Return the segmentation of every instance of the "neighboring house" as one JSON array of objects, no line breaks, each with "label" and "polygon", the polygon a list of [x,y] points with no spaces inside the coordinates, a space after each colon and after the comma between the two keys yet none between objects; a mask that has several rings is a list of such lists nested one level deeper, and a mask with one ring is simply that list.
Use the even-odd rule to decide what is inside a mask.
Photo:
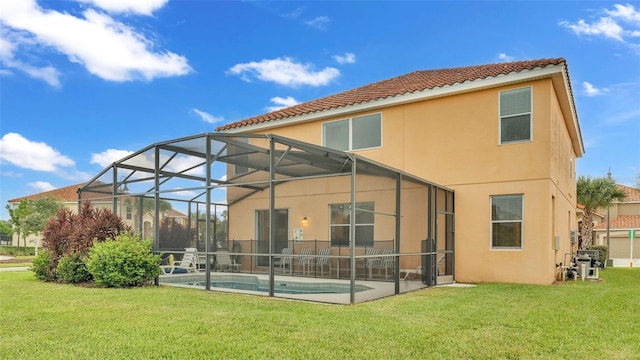
[{"label": "neighboring house", "polygon": [[[418,71],[219,127],[217,131],[227,134],[274,134],[299,141],[355,153],[371,160],[433,182],[455,191],[455,259],[454,280],[461,282],[503,282],[549,284],[553,282],[577,232],[575,162],[585,153],[566,61],[558,58],[422,71]],[[331,239],[332,246],[338,245],[344,229],[338,215],[343,204],[332,203],[328,194],[326,203],[294,204],[300,206],[307,205],[311,220],[329,219],[304,228],[304,239]],[[259,233],[260,211],[233,211],[244,206],[241,201],[230,205],[229,238],[251,239]],[[378,216],[366,223],[355,223],[363,233],[369,227],[377,233],[386,226]],[[378,199],[361,204],[376,210],[385,203]],[[293,240],[296,224],[287,227],[283,235]],[[229,178],[247,170],[231,166]],[[454,224],[451,218],[438,216],[437,222]],[[403,230],[420,224],[402,223]],[[328,185],[325,190],[314,188],[307,191],[332,191]]]},{"label": "neighboring house", "polygon": [[[77,190],[84,184],[77,184],[48,191],[34,194],[8,200],[7,203],[13,207],[17,207],[21,201],[26,200],[33,201],[43,197],[51,197],[60,201],[63,205],[66,208],[73,211],[77,211],[78,207],[78,195]],[[41,236],[39,235],[31,235],[27,237],[26,246],[35,246],[40,244]],[[18,234],[13,233],[12,245],[16,246],[18,245],[23,246],[24,242],[24,239],[21,233],[19,240],[20,244],[18,244]]]},{"label": "neighboring house", "polygon": [[[617,187],[625,192],[626,196],[625,200],[614,202],[609,209],[610,222],[609,227],[610,240],[607,243],[607,226],[606,217],[599,223],[594,226],[594,243],[598,245],[610,245],[610,257],[613,261],[613,266],[640,266],[640,190],[631,187],[617,184]],[[633,240],[630,238],[631,230],[634,230],[635,236]],[[607,209],[599,209],[600,213],[607,214]]]},{"label": "neighboring house", "polygon": [[[77,184],[48,191],[8,200],[8,203],[13,207],[17,206],[22,200],[29,200],[33,201],[43,197],[51,197],[60,201],[64,207],[76,213],[79,205],[78,190],[85,184]],[[135,198],[121,198],[117,203],[116,210],[116,214],[120,216],[124,223],[136,229],[140,226],[135,222],[137,210],[135,203]],[[166,213],[162,213],[160,217],[170,217],[174,218],[184,226],[187,221],[186,215],[173,209],[169,209]],[[92,202],[94,207],[104,207],[113,209],[113,202],[101,200],[97,198]],[[27,246],[34,246],[40,243],[41,235],[31,235],[27,237]],[[143,217],[143,226],[149,228],[152,221],[152,216],[147,210]],[[12,245],[18,246],[18,234],[13,234]],[[153,233],[148,229],[142,233],[149,238],[153,238]],[[25,243],[22,235],[20,238],[20,246]]]}]

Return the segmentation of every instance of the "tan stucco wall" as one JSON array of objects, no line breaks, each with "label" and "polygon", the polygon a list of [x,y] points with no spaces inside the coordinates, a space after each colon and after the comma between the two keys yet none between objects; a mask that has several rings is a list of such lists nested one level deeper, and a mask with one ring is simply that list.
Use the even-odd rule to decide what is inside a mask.
[{"label": "tan stucco wall", "polygon": [[[575,155],[564,115],[560,108],[551,80],[543,79],[513,86],[489,89],[371,111],[353,116],[382,112],[383,136],[381,148],[359,151],[358,154],[448,187],[456,191],[456,280],[461,281],[492,281],[548,284],[555,280],[556,265],[563,261],[564,254],[569,252],[570,231],[577,229],[575,209]],[[524,247],[520,250],[492,250],[490,244],[490,195],[525,194],[525,224]],[[533,141],[499,145],[499,91],[532,85],[533,103]],[[261,133],[272,133],[316,144],[322,144],[322,126],[324,122],[349,117],[348,116],[265,130]],[[555,235],[560,237],[560,247],[556,252],[553,248]]]}]

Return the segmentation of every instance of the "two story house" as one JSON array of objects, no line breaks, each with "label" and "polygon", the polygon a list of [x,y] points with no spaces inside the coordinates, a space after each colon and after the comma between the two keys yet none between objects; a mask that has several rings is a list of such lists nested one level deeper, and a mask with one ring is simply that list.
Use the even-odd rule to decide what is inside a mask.
[{"label": "two story house", "polygon": [[[576,238],[576,160],[585,153],[566,60],[562,58],[554,58],[422,71],[417,71],[219,127],[216,131],[223,134],[272,134],[354,154],[433,182],[455,192],[450,214],[435,219],[440,223],[452,223],[447,229],[455,235],[454,279],[460,282],[503,282],[549,284],[556,279],[560,267]],[[341,220],[338,215],[341,204],[337,201],[312,205],[307,209],[316,226],[304,227],[304,239],[331,239],[332,246],[339,245]],[[228,213],[237,214],[229,219],[229,238],[254,238],[260,229],[260,212],[234,212],[233,207],[241,207],[243,202],[233,202]],[[358,225],[363,233],[369,225],[376,233],[383,225],[363,219]],[[379,208],[384,201],[362,201],[361,207]],[[285,227],[283,236],[293,239],[296,225]],[[326,188],[307,188],[310,194],[330,190]],[[403,229],[414,225],[402,223]]]}]

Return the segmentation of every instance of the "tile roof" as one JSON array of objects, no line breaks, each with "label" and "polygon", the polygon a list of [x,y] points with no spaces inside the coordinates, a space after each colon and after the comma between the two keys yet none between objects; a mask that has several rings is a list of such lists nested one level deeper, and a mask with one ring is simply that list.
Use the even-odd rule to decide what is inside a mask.
[{"label": "tile roof", "polygon": [[549,66],[563,64],[567,61],[563,58],[554,58],[550,59],[542,59],[453,68],[418,71],[374,83],[333,95],[303,103],[265,114],[217,127],[216,131],[222,131],[277,120],[358,104],[421,91],[459,84],[471,81],[490,78]]},{"label": "tile roof", "polygon": [[8,203],[18,203],[25,199],[31,200],[35,200],[41,197],[46,197],[50,196],[58,199],[63,202],[78,202],[78,197],[77,190],[85,184],[83,183],[78,184],[60,188],[49,191],[34,194],[26,196],[8,200]]},{"label": "tile roof", "polygon": [[[640,215],[621,215],[614,218],[610,220],[610,229],[640,229]],[[594,230],[606,229],[607,225],[606,222],[604,222],[594,226]]]},{"label": "tile roof", "polygon": [[623,185],[617,184],[616,185],[617,187],[625,192],[627,196],[626,197],[622,202],[639,202],[640,200],[640,190],[639,190],[635,188]]}]

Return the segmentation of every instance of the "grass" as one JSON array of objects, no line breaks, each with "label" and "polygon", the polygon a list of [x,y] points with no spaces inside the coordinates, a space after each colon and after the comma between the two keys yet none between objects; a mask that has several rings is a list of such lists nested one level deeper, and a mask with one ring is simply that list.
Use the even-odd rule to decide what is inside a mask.
[{"label": "grass", "polygon": [[482,284],[474,288],[433,288],[352,306],[336,306],[168,287],[151,287],[128,289],[100,289],[38,282],[29,272],[0,273],[0,358],[35,359],[103,358],[108,359],[173,359],[196,358],[221,359],[410,359],[558,359],[577,358],[600,359],[640,359],[640,269],[614,268],[601,272],[602,281],[597,283],[580,281],[548,286],[501,284]]}]

